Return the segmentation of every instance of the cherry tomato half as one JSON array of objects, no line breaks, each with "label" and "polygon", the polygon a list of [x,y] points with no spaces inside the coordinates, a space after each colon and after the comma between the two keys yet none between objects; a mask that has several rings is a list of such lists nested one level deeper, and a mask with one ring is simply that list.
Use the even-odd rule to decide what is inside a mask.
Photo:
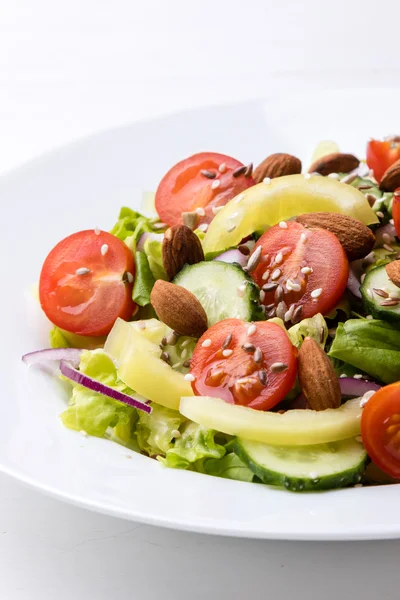
[{"label": "cherry tomato half", "polygon": [[118,316],[126,320],[131,316],[135,305],[132,300],[132,292],[134,269],[133,254],[125,244],[112,234],[102,231],[98,234],[93,230],[86,230],[71,235],[57,244],[45,259],[40,276],[39,291],[41,306],[50,321],[66,331],[85,336],[100,336],[108,334]]},{"label": "cherry tomato half", "polygon": [[400,188],[396,189],[393,195],[392,211],[392,215],[393,219],[397,237],[399,237],[400,239]]},{"label": "cherry tomato half", "polygon": [[162,221],[171,226],[182,223],[182,213],[198,210],[199,214],[199,223],[210,223],[215,215],[215,211],[241,192],[254,184],[251,174],[251,168],[247,169],[242,163],[231,157],[216,153],[205,152],[196,154],[178,163],[168,171],[161,181],[156,192],[155,203],[157,211]]},{"label": "cherry tomato half", "polygon": [[362,439],[368,454],[376,464],[380,468],[386,473],[395,478],[400,480],[400,381],[386,386],[377,391],[369,400],[363,410],[361,420],[361,431]]},{"label": "cherry tomato half", "polygon": [[395,162],[400,158],[400,137],[395,137],[385,140],[370,140],[367,145],[367,163],[369,168],[373,170],[375,179],[380,182],[386,170]]},{"label": "cherry tomato half", "polygon": [[196,395],[219,397],[229,403],[243,405],[260,410],[268,410],[281,401],[294,385],[297,371],[297,350],[291,343],[285,331],[275,323],[259,322],[252,324],[236,319],[228,319],[219,322],[206,331],[196,345],[191,362],[191,373],[195,378],[191,386]]},{"label": "cherry tomato half", "polygon": [[267,308],[266,314],[268,318],[277,316],[287,321],[297,322],[303,318],[308,318],[318,313],[327,314],[334,308],[346,288],[349,272],[349,264],[342,246],[334,234],[323,229],[310,229],[296,222],[288,222],[284,229],[279,225],[274,226],[262,235],[255,246],[252,256],[262,247],[261,261],[251,274],[256,283],[265,293],[263,303]]}]

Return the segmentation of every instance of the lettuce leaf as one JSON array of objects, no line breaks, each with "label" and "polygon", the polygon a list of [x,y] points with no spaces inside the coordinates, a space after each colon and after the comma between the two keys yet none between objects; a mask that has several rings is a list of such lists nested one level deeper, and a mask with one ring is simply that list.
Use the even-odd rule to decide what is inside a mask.
[{"label": "lettuce leaf", "polygon": [[351,319],[344,323],[340,323],[328,356],[338,359],[355,367],[360,371],[367,373],[373,377],[387,383],[398,381],[400,377],[400,326],[377,320]]},{"label": "lettuce leaf", "polygon": [[151,270],[149,264],[146,254],[136,250],[135,257],[135,280],[132,297],[134,302],[140,306],[144,307],[150,304],[150,295],[155,282],[155,280]]},{"label": "lettuce leaf", "polygon": [[205,460],[203,464],[203,472],[207,474],[219,477],[242,481],[251,482],[253,481],[255,476],[251,471],[240,459],[235,453],[231,452],[219,459],[211,458]]},{"label": "lettuce leaf", "polygon": [[310,318],[304,319],[297,324],[288,329],[288,335],[293,345],[299,348],[303,342],[305,337],[311,337],[323,348],[324,348],[328,335],[328,328],[323,315],[319,313]]},{"label": "lettuce leaf", "polygon": [[163,263],[162,252],[162,242],[157,240],[147,239],[144,245],[144,251],[147,257],[149,267],[153,276],[155,280],[159,279],[168,280],[164,269]]},{"label": "lettuce leaf", "polygon": [[173,447],[167,450],[165,458],[160,458],[160,461],[168,467],[186,469],[193,467],[195,468],[195,463],[205,458],[209,458],[220,459],[225,455],[226,451],[224,447],[215,441],[216,432],[192,422],[188,422],[182,429],[180,437],[176,439]]},{"label": "lettuce leaf", "polygon": [[142,234],[146,232],[155,232],[160,233],[160,230],[154,228],[154,223],[159,219],[149,218],[127,207],[122,207],[119,214],[117,222],[112,229],[111,233],[126,243],[131,250],[135,252],[137,243]]},{"label": "lettuce leaf", "polygon": [[136,436],[138,445],[141,450],[151,456],[165,455],[172,446],[176,435],[179,435],[179,429],[186,419],[177,411],[152,403],[152,410],[151,414],[147,414],[140,411],[136,427]]},{"label": "lettuce leaf", "polygon": [[55,326],[54,326],[49,335],[51,348],[67,348],[71,347],[92,350],[103,347],[107,336],[95,337],[81,336],[61,329]]},{"label": "lettuce leaf", "polygon": [[[118,439],[124,443],[129,441],[132,425],[137,417],[135,409],[105,396],[92,391],[77,384],[73,384],[73,389],[69,407],[61,415],[61,420],[66,427],[80,431],[82,430],[91,435],[99,437],[104,437],[109,428],[113,428]],[[85,374],[111,387],[127,394],[134,393],[118,377],[117,370],[111,358],[101,349],[91,351],[86,351],[82,353],[80,369]]]}]

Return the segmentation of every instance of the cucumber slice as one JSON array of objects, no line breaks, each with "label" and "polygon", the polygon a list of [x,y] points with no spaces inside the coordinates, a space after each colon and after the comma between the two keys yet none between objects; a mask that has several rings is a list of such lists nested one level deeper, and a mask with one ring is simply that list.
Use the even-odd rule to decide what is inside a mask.
[{"label": "cucumber slice", "polygon": [[244,406],[230,404],[219,398],[204,396],[181,397],[179,410],[184,416],[207,428],[248,440],[269,444],[289,446],[303,446],[331,442],[354,437],[360,434],[360,421],[362,410],[360,406],[360,398],[349,400],[339,408],[320,411],[306,409],[290,410],[283,414],[257,410]]},{"label": "cucumber slice", "polygon": [[234,318],[249,321],[259,320],[263,318],[263,314],[259,305],[259,289],[249,276],[245,273],[239,265],[214,260],[214,261],[201,262],[194,265],[188,265],[174,278],[174,283],[185,288],[195,295],[203,307],[207,315],[209,326],[227,318]]},{"label": "cucumber slice", "polygon": [[[385,264],[371,270],[366,276],[360,289],[362,296],[365,309],[367,312],[376,318],[392,322],[400,322],[400,288],[391,282],[386,272]],[[387,301],[392,301],[392,305],[385,305]]]},{"label": "cucumber slice", "polygon": [[234,451],[256,476],[260,478],[264,483],[284,487],[291,491],[304,491],[340,488],[355,484],[360,481],[366,467],[367,455],[363,444],[352,438],[347,440],[307,446],[278,446],[268,445],[241,439],[237,439],[234,444]]}]

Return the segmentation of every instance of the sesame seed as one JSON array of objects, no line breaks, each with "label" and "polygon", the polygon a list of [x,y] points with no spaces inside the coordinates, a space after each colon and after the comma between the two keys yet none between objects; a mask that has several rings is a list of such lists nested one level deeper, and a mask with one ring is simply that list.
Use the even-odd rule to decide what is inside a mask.
[{"label": "sesame seed", "polygon": [[163,222],[160,221],[153,224],[153,228],[156,229],[163,229],[167,227],[167,224]]},{"label": "sesame seed", "polygon": [[339,179],[339,174],[337,173],[330,173],[329,175],[328,173],[328,178],[334,179],[337,180]]},{"label": "sesame seed", "polygon": [[373,320],[373,316],[371,315],[366,315],[366,319],[371,320]]},{"label": "sesame seed", "polygon": [[362,379],[363,377],[363,375],[361,374],[354,374],[353,377],[355,379]]},{"label": "sesame seed", "polygon": [[375,393],[375,391],[374,390],[370,390],[366,392],[365,392],[360,401],[360,407],[362,408],[366,405],[369,400]]},{"label": "sesame seed", "polygon": [[306,234],[303,232],[300,237],[300,241],[303,243],[306,243],[308,238]]},{"label": "sesame seed", "polygon": [[94,230],[95,235],[100,235],[101,231],[99,227],[96,226]]},{"label": "sesame seed", "polygon": [[212,342],[210,338],[209,340],[208,338],[204,340],[201,345],[203,348],[210,347]]},{"label": "sesame seed", "polygon": [[317,298],[321,295],[322,291],[322,288],[318,288],[314,290],[310,294],[312,298]]},{"label": "sesame seed", "polygon": [[260,293],[260,300],[262,303],[265,299],[265,295],[266,295],[264,290],[261,290]]},{"label": "sesame seed", "polygon": [[234,201],[235,203],[239,203],[245,198],[245,194],[243,193],[240,194],[236,197]]},{"label": "sesame seed", "polygon": [[252,324],[248,327],[247,333],[250,337],[252,335],[256,332],[256,325]]},{"label": "sesame seed", "polygon": [[215,179],[212,181],[211,188],[214,190],[220,187],[221,183],[222,182],[218,179]]},{"label": "sesame seed", "polygon": [[229,357],[233,352],[233,350],[231,349],[225,349],[222,351],[222,355],[225,357]]},{"label": "sesame seed", "polygon": [[283,229],[287,229],[288,228],[288,224],[284,221],[280,221],[282,222],[279,222],[279,227]]},{"label": "sesame seed", "polygon": [[81,436],[86,438],[88,437],[88,433],[84,430],[80,430],[80,432]]},{"label": "sesame seed", "polygon": [[338,377],[343,378],[347,378],[347,375],[344,373],[343,373]]},{"label": "sesame seed", "polygon": [[263,274],[262,276],[262,280],[264,281],[268,279],[270,275],[270,270],[266,270]]},{"label": "sesame seed", "polygon": [[278,253],[275,258],[275,264],[279,264],[282,263],[283,259],[283,257],[282,252],[278,252]]},{"label": "sesame seed", "polygon": [[226,163],[221,163],[221,164],[218,168],[219,172],[221,173],[225,173],[227,169],[227,167]]},{"label": "sesame seed", "polygon": [[193,374],[189,373],[188,372],[185,376],[184,374],[184,379],[189,382],[194,382],[196,378],[195,377]]},{"label": "sesame seed", "polygon": [[90,273],[91,270],[90,269],[85,267],[81,267],[76,270],[75,274],[78,276],[86,275],[86,274]]},{"label": "sesame seed", "polygon": [[309,274],[313,273],[313,271],[312,267],[311,267],[306,266],[301,268],[301,273],[308,275]]},{"label": "sesame seed", "polygon": [[284,291],[282,286],[280,285],[279,284],[276,288],[274,295],[274,299],[276,303],[278,303],[282,301],[284,295]]},{"label": "sesame seed", "polygon": [[262,291],[267,292],[275,291],[278,285],[279,284],[275,283],[271,282],[272,283],[268,283],[262,286]]},{"label": "sesame seed", "polygon": [[205,216],[205,212],[204,208],[200,207],[199,207],[195,209],[196,214],[202,217]]},{"label": "sesame seed", "polygon": [[280,301],[277,306],[276,309],[276,316],[281,319],[283,320],[287,310],[289,309],[284,301]]},{"label": "sesame seed", "polygon": [[237,380],[236,383],[240,385],[245,384],[253,385],[253,384],[257,383],[257,380],[255,378],[249,377],[244,377]]},{"label": "sesame seed", "polygon": [[180,438],[181,436],[181,432],[180,434],[179,430],[176,429],[171,431],[171,434],[173,438]]},{"label": "sesame seed", "polygon": [[208,229],[209,225],[207,223],[203,223],[198,226],[198,229],[203,232],[206,232]]},{"label": "sesame seed", "polygon": [[383,247],[385,249],[389,252],[394,252],[394,250],[390,245],[386,244],[384,244]]},{"label": "sesame seed", "polygon": [[349,184],[353,182],[357,177],[359,175],[352,173],[354,174],[349,174],[346,176],[342,178],[341,182],[345,184]]},{"label": "sesame seed", "polygon": [[272,280],[278,279],[281,275],[281,270],[279,269],[275,269],[272,274],[271,277]]},{"label": "sesame seed", "polygon": [[269,185],[271,183],[271,179],[270,177],[266,177],[263,179],[263,183],[267,185]]},{"label": "sesame seed", "polygon": [[133,282],[134,278],[132,274],[133,273],[127,272],[126,274],[128,282],[131,283]]},{"label": "sesame seed", "polygon": [[379,218],[383,219],[384,217],[384,213],[381,211],[377,211],[376,214]]},{"label": "sesame seed", "polygon": [[224,349],[228,348],[232,340],[232,333],[229,333],[226,337],[222,345],[223,350]]},{"label": "sesame seed", "polygon": [[288,367],[288,365],[282,362],[275,362],[277,363],[273,363],[270,368],[272,372],[276,372],[277,373],[285,371]]},{"label": "sesame seed", "polygon": [[174,363],[172,366],[173,369],[176,369],[182,366],[182,362],[176,362],[178,363]]},{"label": "sesame seed", "polygon": [[225,206],[213,206],[212,209],[213,214],[215,215],[219,213],[224,207]]},{"label": "sesame seed", "polygon": [[319,477],[317,473],[315,472],[310,472],[309,475],[310,479],[315,480],[317,480]]},{"label": "sesame seed", "polygon": [[225,230],[229,233],[235,230],[236,229],[236,225],[234,224],[231,225]]},{"label": "sesame seed", "polygon": [[108,244],[103,244],[101,247],[101,253],[104,257],[107,253],[109,248]]},{"label": "sesame seed", "polygon": [[307,180],[311,179],[311,175],[310,173],[306,173],[305,175],[304,173],[304,178]]}]

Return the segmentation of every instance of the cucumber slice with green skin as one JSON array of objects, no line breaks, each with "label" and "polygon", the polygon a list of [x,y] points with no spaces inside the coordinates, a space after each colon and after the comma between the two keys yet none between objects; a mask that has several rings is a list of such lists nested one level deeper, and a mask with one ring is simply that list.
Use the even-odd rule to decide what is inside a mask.
[{"label": "cucumber slice with green skin", "polygon": [[[385,264],[371,270],[366,276],[360,289],[362,296],[365,310],[375,318],[391,322],[400,322],[400,288],[391,282],[386,272]],[[385,305],[385,303],[392,301],[392,305]]]},{"label": "cucumber slice with green skin", "polygon": [[248,468],[266,484],[283,487],[291,491],[307,491],[324,490],[345,487],[359,483],[365,470],[368,458],[364,446],[354,438],[322,444],[306,446],[273,446],[241,439],[237,439],[234,444],[234,451]]},{"label": "cucumber slice with green skin", "polygon": [[203,307],[207,315],[209,327],[223,319],[234,318],[249,321],[260,320],[264,318],[259,302],[259,288],[239,265],[214,260],[214,261],[201,262],[194,265],[188,265],[174,278],[174,283],[185,288],[195,295]]}]

